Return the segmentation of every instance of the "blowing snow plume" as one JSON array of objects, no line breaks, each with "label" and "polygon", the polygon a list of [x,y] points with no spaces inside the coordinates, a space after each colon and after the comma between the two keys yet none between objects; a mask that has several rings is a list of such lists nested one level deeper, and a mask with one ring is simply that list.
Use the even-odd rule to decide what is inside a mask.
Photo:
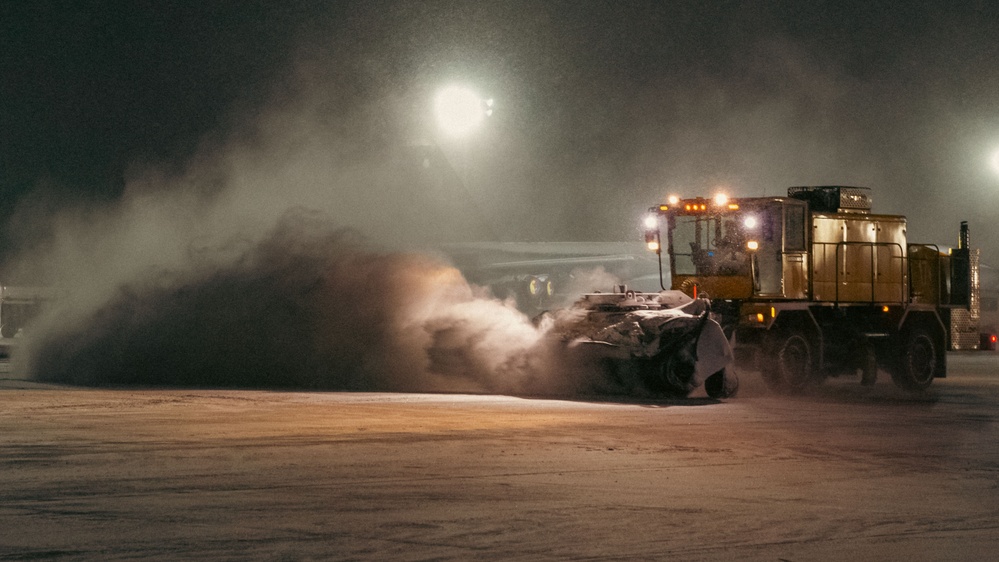
[{"label": "blowing snow plume", "polygon": [[88,385],[121,385],[220,386],[419,391],[477,391],[520,393],[563,393],[581,389],[563,372],[555,373],[544,336],[510,303],[494,299],[467,283],[457,270],[428,255],[375,251],[354,231],[334,228],[326,217],[313,211],[291,210],[262,241],[229,258],[227,267],[192,267],[188,270],[151,272],[119,287],[106,303],[90,310],[67,313],[65,308],[43,320],[29,349],[32,369],[39,380]]},{"label": "blowing snow plume", "polygon": [[458,271],[440,259],[399,249],[481,239],[488,235],[476,197],[451,166],[446,150],[414,142],[415,134],[400,124],[413,109],[405,85],[395,84],[395,73],[373,72],[371,65],[350,63],[347,69],[367,80],[346,80],[323,59],[297,65],[273,101],[207,139],[187,162],[136,163],[117,201],[87,205],[53,204],[30,216],[41,233],[22,245],[16,269],[42,271],[47,284],[62,293],[50,315],[39,318],[14,356],[35,379],[94,385],[127,384],[393,390],[565,393],[581,385],[550,366],[544,335],[511,305],[468,284]]}]

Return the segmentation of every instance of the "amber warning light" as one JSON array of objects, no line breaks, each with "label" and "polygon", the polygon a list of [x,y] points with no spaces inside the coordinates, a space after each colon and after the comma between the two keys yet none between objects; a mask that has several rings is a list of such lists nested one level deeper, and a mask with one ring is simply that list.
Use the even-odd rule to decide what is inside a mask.
[{"label": "amber warning light", "polygon": [[671,208],[676,209],[681,209],[686,212],[702,212],[711,209],[718,209],[722,210],[735,211],[740,209],[740,205],[730,200],[724,194],[718,194],[710,201],[700,197],[695,199],[683,201],[670,201],[669,205],[660,205],[659,210],[665,212]]}]

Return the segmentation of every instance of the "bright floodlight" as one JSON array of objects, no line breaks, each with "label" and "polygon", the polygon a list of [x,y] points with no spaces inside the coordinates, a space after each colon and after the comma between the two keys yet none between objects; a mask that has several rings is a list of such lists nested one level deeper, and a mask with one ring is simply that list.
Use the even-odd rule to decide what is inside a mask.
[{"label": "bright floodlight", "polygon": [[644,223],[647,229],[653,229],[658,225],[658,221],[656,216],[652,215],[647,215],[644,220]]},{"label": "bright floodlight", "polygon": [[462,86],[452,85],[441,90],[435,98],[434,107],[435,113],[441,128],[447,135],[454,137],[460,137],[468,134],[476,128],[486,116],[483,100],[473,91]]},{"label": "bright floodlight", "polygon": [[676,205],[680,200],[680,199],[678,195],[669,195],[668,199],[667,200],[670,206],[671,205]]},{"label": "bright floodlight", "polygon": [[723,193],[719,193],[714,196],[714,200],[715,204],[719,206],[723,206],[727,204],[729,200],[727,194]]},{"label": "bright floodlight", "polygon": [[999,148],[993,151],[990,161],[993,170],[999,173]]}]

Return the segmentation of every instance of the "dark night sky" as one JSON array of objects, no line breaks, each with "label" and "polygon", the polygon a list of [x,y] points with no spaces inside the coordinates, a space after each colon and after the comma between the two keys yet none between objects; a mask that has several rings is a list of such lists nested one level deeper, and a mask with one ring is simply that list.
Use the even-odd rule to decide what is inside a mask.
[{"label": "dark night sky", "polygon": [[[314,126],[369,160],[388,147],[433,137],[428,101],[438,86],[457,79],[498,100],[496,113],[476,137],[459,147],[441,144],[466,177],[469,190],[505,240],[615,240],[634,237],[640,211],[671,193],[709,193],[724,185],[735,195],[782,194],[788,185],[827,184],[867,185],[875,189],[875,210],[909,215],[911,240],[949,244],[956,240],[958,221],[968,219],[980,245],[999,234],[991,222],[999,213],[999,170],[989,169],[988,155],[999,148],[999,5],[993,2],[508,2],[151,1],[94,3],[41,1],[3,3],[0,9],[0,217],[6,222],[40,188],[61,198],[108,204],[121,197],[132,176],[144,168],[184,169],[209,146],[261,134],[260,118],[308,101],[325,116]],[[985,248],[985,259],[999,264],[999,251]]]}]

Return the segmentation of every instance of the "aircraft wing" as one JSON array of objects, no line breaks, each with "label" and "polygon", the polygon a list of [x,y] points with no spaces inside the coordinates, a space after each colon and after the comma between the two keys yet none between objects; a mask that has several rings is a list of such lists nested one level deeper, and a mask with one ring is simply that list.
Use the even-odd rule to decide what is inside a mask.
[{"label": "aircraft wing", "polygon": [[630,242],[487,242],[447,245],[441,249],[472,283],[490,287],[496,296],[502,298],[515,297],[521,310],[530,313],[570,304],[582,293],[597,291],[611,292],[615,285],[623,284],[640,291],[660,291],[658,257],[647,250],[641,241]]}]

